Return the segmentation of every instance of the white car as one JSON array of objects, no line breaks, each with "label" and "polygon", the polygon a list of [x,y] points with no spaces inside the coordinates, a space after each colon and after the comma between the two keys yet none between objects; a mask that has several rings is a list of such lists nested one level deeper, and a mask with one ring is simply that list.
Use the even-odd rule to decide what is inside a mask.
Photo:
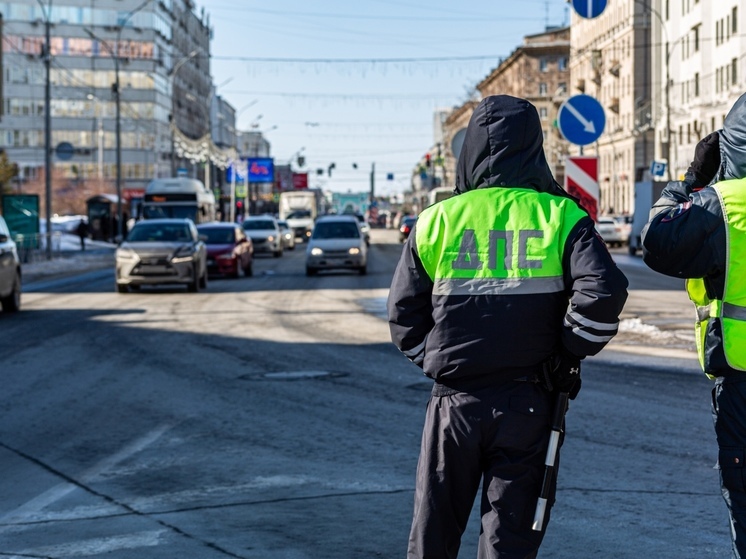
[{"label": "white car", "polygon": [[596,229],[604,241],[611,246],[621,246],[629,241],[630,230],[629,225],[625,223],[623,218],[616,218],[608,216],[598,217]]},{"label": "white car", "polygon": [[278,225],[280,229],[281,234],[283,243],[283,247],[289,250],[295,250],[295,233],[293,229],[291,229],[286,220],[278,220]]},{"label": "white car", "polygon": [[0,215],[0,304],[4,312],[15,312],[20,309],[22,284],[21,283],[21,268],[16,244],[12,238],[10,231],[4,219]]},{"label": "white car", "polygon": [[116,250],[116,286],[119,293],[127,293],[130,288],[138,289],[141,285],[185,284],[190,292],[194,292],[207,287],[207,252],[205,244],[199,236],[194,223],[189,219],[151,219],[138,222],[129,232],[125,240]]},{"label": "white car", "polygon": [[272,253],[274,257],[279,257],[283,255],[283,244],[282,235],[277,221],[272,215],[258,215],[245,218],[242,225],[246,235],[251,238],[254,248],[254,254],[265,252]]},{"label": "white car", "polygon": [[358,221],[354,215],[338,215],[334,216],[324,216],[317,219],[311,236],[309,240],[306,255],[306,274],[311,277],[321,270],[340,269],[349,269],[356,270],[362,275],[367,274],[367,243]]}]

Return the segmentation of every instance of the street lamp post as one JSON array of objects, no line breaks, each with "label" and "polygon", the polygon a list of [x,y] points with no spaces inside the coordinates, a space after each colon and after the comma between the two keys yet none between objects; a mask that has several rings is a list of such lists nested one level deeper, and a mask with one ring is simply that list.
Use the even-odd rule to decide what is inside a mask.
[{"label": "street lamp post", "polygon": [[181,59],[174,65],[169,73],[171,89],[172,110],[171,113],[171,173],[172,177],[175,177],[177,173],[176,165],[175,134],[174,130],[176,126],[175,103],[175,95],[174,88],[176,75],[180,68],[199,53],[198,48],[192,51],[185,57]]}]

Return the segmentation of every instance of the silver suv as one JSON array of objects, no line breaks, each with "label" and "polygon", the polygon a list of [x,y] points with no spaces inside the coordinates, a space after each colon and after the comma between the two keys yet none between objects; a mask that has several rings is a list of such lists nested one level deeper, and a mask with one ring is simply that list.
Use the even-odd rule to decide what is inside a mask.
[{"label": "silver suv", "polygon": [[15,312],[20,310],[21,298],[21,268],[16,245],[12,238],[8,227],[4,219],[0,216],[0,304],[4,312]]}]

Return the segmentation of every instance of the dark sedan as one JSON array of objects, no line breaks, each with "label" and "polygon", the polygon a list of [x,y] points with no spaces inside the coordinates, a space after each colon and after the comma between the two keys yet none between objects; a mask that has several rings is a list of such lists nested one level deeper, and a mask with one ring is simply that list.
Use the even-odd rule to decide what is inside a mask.
[{"label": "dark sedan", "polygon": [[232,223],[217,222],[202,224],[197,227],[198,233],[203,236],[207,249],[207,263],[208,273],[212,275],[222,275],[237,278],[241,271],[247,276],[253,276],[253,245],[240,226]]},{"label": "dark sedan", "polygon": [[402,244],[408,237],[418,218],[414,216],[408,216],[404,217],[401,223],[399,231],[400,232],[399,237]]}]

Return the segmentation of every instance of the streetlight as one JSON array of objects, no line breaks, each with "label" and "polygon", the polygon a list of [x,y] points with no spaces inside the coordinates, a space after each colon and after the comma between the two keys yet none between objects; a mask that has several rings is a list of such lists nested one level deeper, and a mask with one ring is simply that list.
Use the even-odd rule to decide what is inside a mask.
[{"label": "streetlight", "polygon": [[116,53],[107,42],[100,39],[89,29],[85,29],[86,33],[93,39],[102,44],[113,58],[115,67],[115,82],[113,89],[115,95],[116,117],[115,129],[116,143],[116,182],[117,204],[117,230],[116,241],[122,240],[123,223],[122,202],[122,173],[121,150],[121,101],[119,66],[119,46],[123,29],[132,16],[146,6],[152,0],[146,0],[127,14],[120,20],[116,37]]},{"label": "streetlight", "polygon": [[171,174],[173,178],[177,175],[176,167],[175,142],[175,129],[176,125],[175,104],[175,95],[174,88],[176,75],[180,68],[199,53],[199,49],[195,49],[186,56],[178,61],[172,68],[169,73],[170,80],[172,104],[171,121]]}]

